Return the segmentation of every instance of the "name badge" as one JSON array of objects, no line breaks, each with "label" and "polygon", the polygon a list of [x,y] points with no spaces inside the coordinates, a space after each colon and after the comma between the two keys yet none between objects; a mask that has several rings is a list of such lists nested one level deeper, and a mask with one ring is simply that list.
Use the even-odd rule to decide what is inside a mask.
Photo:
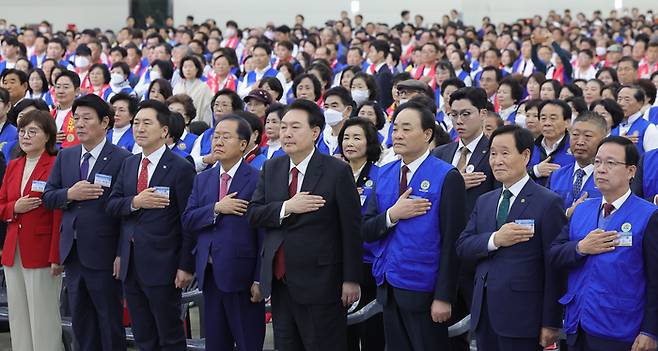
[{"label": "name badge", "polygon": [[107,188],[111,187],[112,177],[113,176],[96,173],[94,180],[94,184],[100,185],[103,187],[107,187]]},{"label": "name badge", "polygon": [[632,247],[632,233],[628,232],[624,232],[619,234],[619,237],[617,246],[620,247]]},{"label": "name badge", "polygon": [[409,195],[408,198],[411,199],[423,199],[423,197],[422,196],[414,195]]},{"label": "name badge", "polygon": [[156,186],[155,189],[155,193],[166,196],[168,198],[170,194],[170,189],[169,187],[161,186]]},{"label": "name badge", "polygon": [[534,219],[517,219],[519,220],[515,220],[515,223],[533,231],[534,234],[535,227],[535,223]]},{"label": "name badge", "polygon": [[360,195],[360,202],[362,207],[364,205],[367,198],[367,196],[365,195]]},{"label": "name badge", "polygon": [[45,191],[46,181],[43,181],[33,180],[31,186],[31,191],[36,192],[43,192]]}]

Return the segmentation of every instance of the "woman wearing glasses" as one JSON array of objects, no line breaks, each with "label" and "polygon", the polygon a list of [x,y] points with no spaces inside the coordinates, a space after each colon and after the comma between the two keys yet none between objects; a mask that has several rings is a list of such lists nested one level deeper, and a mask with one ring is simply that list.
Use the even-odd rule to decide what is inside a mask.
[{"label": "woman wearing glasses", "polygon": [[7,283],[7,290],[12,349],[18,351],[62,350],[62,343],[52,342],[61,338],[61,323],[59,309],[59,297],[62,281],[61,275],[62,267],[58,265],[59,259],[59,229],[61,213],[48,210],[42,205],[41,197],[56,156],[56,125],[51,115],[45,111],[30,111],[18,121],[20,156],[9,163],[0,191],[0,219],[8,222],[2,257]]}]

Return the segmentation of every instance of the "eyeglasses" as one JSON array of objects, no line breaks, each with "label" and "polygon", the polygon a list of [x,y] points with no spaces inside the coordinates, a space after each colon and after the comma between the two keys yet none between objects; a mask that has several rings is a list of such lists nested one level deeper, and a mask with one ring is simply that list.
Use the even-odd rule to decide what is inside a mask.
[{"label": "eyeglasses", "polygon": [[234,139],[234,136],[226,134],[224,135],[214,135],[213,138],[214,140],[219,141],[229,142]]},{"label": "eyeglasses", "polygon": [[468,120],[479,114],[477,112],[470,110],[464,110],[459,112],[455,111],[450,111],[452,112],[448,113],[448,117],[452,119],[451,120],[455,121],[459,118],[460,118],[465,121]]},{"label": "eyeglasses", "polygon": [[607,160],[595,159],[594,162],[594,167],[597,168],[602,167],[602,166],[607,169],[613,168],[621,165],[625,166],[628,165],[624,162],[622,162],[611,160]]},{"label": "eyeglasses", "polygon": [[36,129],[31,129],[27,130],[23,129],[20,129],[18,133],[20,137],[24,137],[27,134],[28,137],[31,138],[38,134],[38,130]]}]

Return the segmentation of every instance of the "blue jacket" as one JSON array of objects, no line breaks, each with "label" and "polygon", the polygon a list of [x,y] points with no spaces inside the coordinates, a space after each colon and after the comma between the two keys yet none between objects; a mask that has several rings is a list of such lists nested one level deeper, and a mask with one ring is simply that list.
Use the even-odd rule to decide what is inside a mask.
[{"label": "blue jacket", "polygon": [[[647,120],[641,116],[635,120],[631,125],[626,135],[631,135],[638,132],[638,142],[636,146],[641,155],[644,154],[645,150],[643,145],[645,132],[651,123]],[[620,135],[620,126],[615,127],[617,128],[612,129],[611,134],[616,136]]]},{"label": "blue jacket", "polygon": [[[248,291],[254,281],[260,281],[261,250],[263,237],[262,230],[256,230],[250,226],[246,216],[241,216],[221,214],[214,215],[214,204],[219,201],[220,167],[213,167],[198,174],[194,182],[193,188],[185,211],[182,218],[182,223],[184,230],[192,234],[198,241],[193,251],[196,259],[196,270],[200,288],[204,286],[205,272],[209,256],[212,256],[212,268],[213,276],[219,290],[226,292]],[[259,176],[259,172],[242,160],[231,182],[227,194],[238,192],[236,198],[249,201],[255,191]]]},{"label": "blue jacket", "polygon": [[[121,137],[117,143],[116,145],[130,152],[132,152],[135,142],[133,134],[132,127],[130,127]],[[110,129],[107,133],[107,138],[110,143],[112,143],[113,131],[113,129]]]},{"label": "blue jacket", "polygon": [[547,155],[541,144],[544,136],[540,136],[536,141],[535,144],[528,167],[528,172],[535,181],[537,183],[543,186],[547,183],[548,177],[535,177],[534,170],[533,171],[534,166],[545,160],[549,156],[551,157],[551,163],[558,164],[562,167],[565,167],[576,162],[570,150],[569,133],[565,133],[564,137],[553,152],[549,155]]},{"label": "blue jacket", "polygon": [[11,150],[16,143],[18,139],[18,135],[17,128],[7,120],[0,131],[0,150],[3,153],[5,161],[5,165],[7,165],[11,159]]},{"label": "blue jacket", "polygon": [[574,198],[573,189],[575,175],[574,173],[575,163],[572,164],[554,171],[550,176],[547,186],[556,193],[563,199],[565,209],[571,207],[573,203],[577,200],[586,192],[588,193],[588,198],[600,198],[601,194],[594,182],[594,176],[592,173],[582,185],[582,186],[578,194]]},{"label": "blue jacket", "polygon": [[645,153],[642,157],[637,168],[636,176],[634,177],[632,185],[633,192],[640,197],[645,199],[650,202],[653,202],[655,197],[658,192],[658,148]]},{"label": "blue jacket", "polygon": [[93,183],[97,174],[111,176],[111,187],[103,189],[103,195],[96,200],[74,201],[69,202],[67,194],[69,188],[81,180],[79,172],[81,162],[82,144],[60,150],[51,172],[42,198],[45,206],[51,209],[62,209],[62,215],[60,243],[60,262],[64,265],[73,246],[75,236],[78,249],[77,254],[83,267],[98,270],[111,270],[117,253],[117,247],[119,239],[120,220],[105,213],[105,209],[112,188],[116,183],[120,168],[124,160],[131,155],[129,152],[107,141],[89,173],[87,180]]}]

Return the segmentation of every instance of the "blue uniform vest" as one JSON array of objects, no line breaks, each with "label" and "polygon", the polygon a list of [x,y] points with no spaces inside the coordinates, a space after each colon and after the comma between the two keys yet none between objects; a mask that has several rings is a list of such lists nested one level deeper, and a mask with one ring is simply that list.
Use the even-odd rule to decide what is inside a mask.
[{"label": "blue uniform vest", "polygon": [[[256,71],[252,71],[248,73],[244,79],[246,79],[247,83],[248,86],[252,86],[256,81]],[[276,77],[278,73],[278,71],[277,70],[273,68],[269,68],[263,75],[261,79],[267,77]]]},{"label": "blue uniform vest", "polygon": [[647,152],[644,156],[643,165],[643,177],[642,181],[643,191],[644,197],[653,199],[658,192],[658,149]]},{"label": "blue uniform vest", "polygon": [[[373,164],[372,164],[367,177],[368,178],[362,187],[362,193],[360,194],[361,204],[361,212],[363,216],[366,211],[368,206],[368,202],[370,199],[377,180],[378,173],[379,167]],[[372,264],[376,256],[381,256],[381,247],[380,242],[364,242],[363,246],[364,252],[363,257],[363,261],[366,263]]]},{"label": "blue uniform vest", "polygon": [[[418,168],[409,182],[409,187],[413,188],[412,195],[429,199],[432,205],[430,210],[424,215],[405,220],[400,220],[392,229],[386,238],[377,243],[382,246],[381,252],[377,252],[373,266],[373,275],[379,287],[386,281],[394,287],[413,291],[428,292],[434,291],[437,273],[439,269],[441,240],[439,212],[442,187],[446,176],[453,166],[437,158],[430,156]],[[393,206],[399,196],[399,180],[401,161],[399,160],[382,166],[379,170],[376,191],[378,207],[382,212]]]},{"label": "blue uniform vest", "polygon": [[[133,134],[131,126],[121,137],[117,143],[116,146],[122,147],[123,148],[131,152],[132,152],[135,143]],[[107,140],[112,144],[113,129],[110,129],[107,133]]]},{"label": "blue uniform vest", "polygon": [[184,151],[185,151],[189,154],[190,153],[195,141],[199,137],[195,134],[189,133],[188,132],[184,139],[180,140],[178,144],[177,143],[177,147]]},{"label": "blue uniform vest", "polygon": [[560,303],[566,306],[565,315],[564,330],[566,334],[576,334],[579,324],[589,334],[600,337],[627,342],[633,342],[640,330],[644,312],[646,282],[645,277],[643,253],[643,237],[645,228],[650,217],[658,208],[650,203],[632,194],[621,207],[606,219],[601,216],[601,199],[587,200],[575,209],[570,226],[570,240],[577,241],[582,239],[591,231],[597,228],[622,232],[622,226],[631,226],[627,232],[632,233],[632,247],[616,247],[613,251],[603,254],[588,256],[583,264],[569,272],[567,293],[560,299]]},{"label": "blue uniform vest", "polygon": [[[552,154],[551,163],[558,164],[562,167],[566,167],[571,164],[575,163],[575,159],[571,153],[570,148],[570,143],[569,139],[567,139],[562,147],[558,149]],[[541,153],[540,146],[535,145],[532,153],[530,162],[529,163],[529,167],[532,168],[536,165],[541,162]],[[537,183],[541,185],[545,185],[545,181],[538,180]],[[564,138],[568,138],[566,134]]]},{"label": "blue uniform vest", "polygon": [[[329,147],[324,141],[323,133],[319,135],[316,146],[318,151],[324,154],[333,156],[334,155],[339,155],[341,152],[341,147],[339,144],[336,148],[333,153],[330,152],[330,148]],[[326,128],[331,128],[328,126],[326,126]]]},{"label": "blue uniform vest", "polygon": [[658,124],[658,106],[653,106],[649,109],[648,118],[649,122],[653,124]]},{"label": "blue uniform vest", "polygon": [[200,156],[204,156],[210,154],[212,150],[212,142],[214,130],[212,127],[204,132],[200,138],[201,138],[200,145]]},{"label": "blue uniform vest", "polygon": [[550,177],[550,190],[558,194],[564,201],[564,208],[567,209],[573,204],[573,202],[582,196],[586,191],[588,194],[588,199],[601,198],[602,196],[600,192],[596,187],[593,174],[588,177],[577,196],[574,199],[573,192],[574,174],[575,162],[570,165],[559,169],[553,172]]},{"label": "blue uniform vest", "polygon": [[265,161],[267,161],[267,157],[261,153],[252,159],[250,163],[249,164],[254,168],[258,170],[261,170],[263,165],[264,165]]},{"label": "blue uniform vest", "polygon": [[[273,153],[270,158],[273,158],[285,155],[285,153],[282,148],[280,148],[273,152]],[[261,154],[265,155],[267,157],[268,152],[269,150],[269,146],[267,145],[262,147],[261,148]]]},{"label": "blue uniform vest", "polygon": [[8,164],[11,158],[10,155],[11,150],[16,143],[18,139],[17,129],[12,123],[11,125],[7,120],[0,131],[0,150],[4,156],[6,165]]},{"label": "blue uniform vest", "polygon": [[[631,135],[637,132],[639,141],[636,145],[640,154],[641,155],[645,153],[644,149],[643,144],[644,137],[646,130],[651,123],[643,118],[641,117],[634,121],[627,133],[627,135]],[[611,130],[611,135],[620,136],[620,125],[615,128]]]}]

